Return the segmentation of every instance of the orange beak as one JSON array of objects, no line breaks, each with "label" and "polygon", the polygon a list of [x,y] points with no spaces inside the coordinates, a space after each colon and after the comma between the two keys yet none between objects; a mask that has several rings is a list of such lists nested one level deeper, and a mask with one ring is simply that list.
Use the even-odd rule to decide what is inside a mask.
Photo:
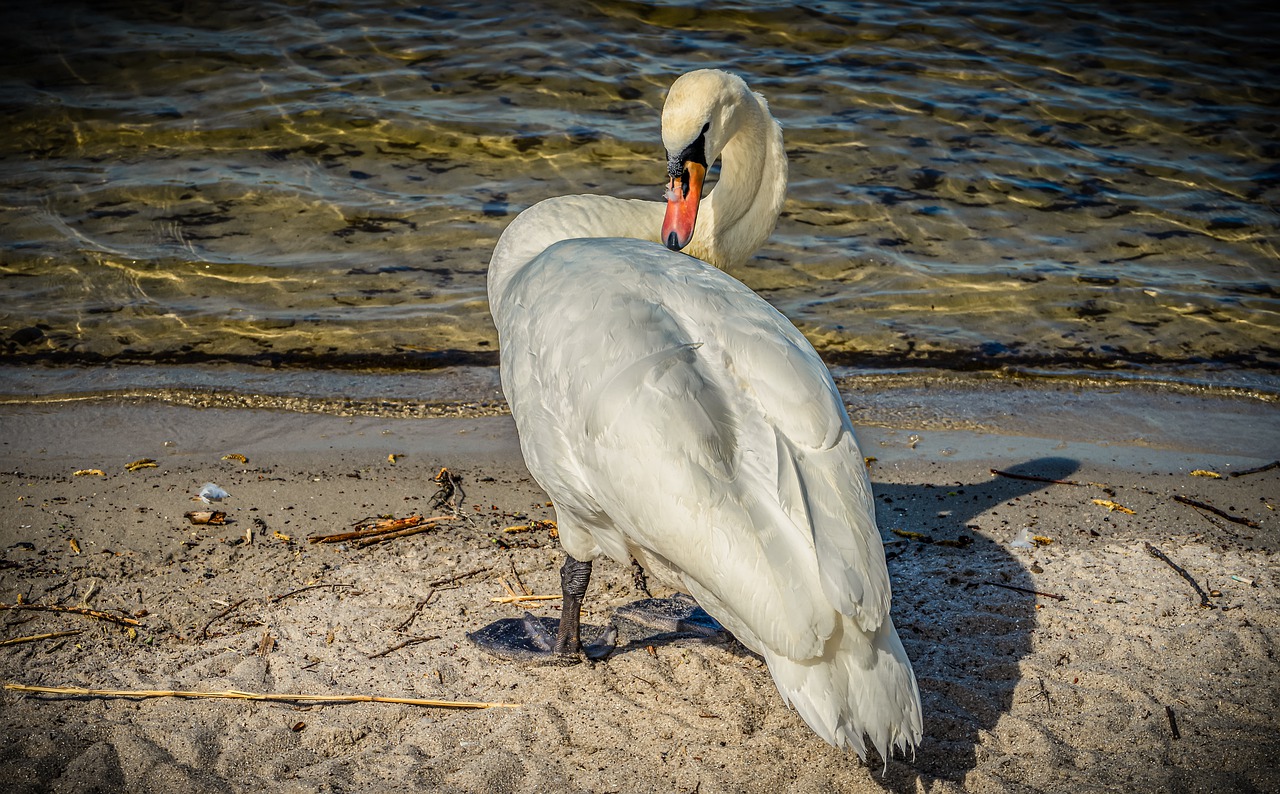
[{"label": "orange beak", "polygon": [[685,160],[681,174],[672,178],[669,182],[666,197],[668,202],[662,229],[662,240],[666,247],[674,251],[679,251],[688,244],[693,235],[706,172],[706,167],[695,161]]}]

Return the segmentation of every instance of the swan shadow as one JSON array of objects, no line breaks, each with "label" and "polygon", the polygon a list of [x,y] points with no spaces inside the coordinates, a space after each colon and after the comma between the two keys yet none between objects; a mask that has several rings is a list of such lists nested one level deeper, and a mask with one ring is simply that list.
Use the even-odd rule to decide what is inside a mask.
[{"label": "swan shadow", "polygon": [[[893,792],[917,792],[918,784],[941,780],[959,782],[977,766],[977,748],[983,733],[993,730],[1000,717],[1009,711],[1021,678],[1019,661],[1033,649],[1031,636],[1036,624],[1036,595],[1018,590],[1037,590],[1029,570],[1008,545],[1026,525],[1024,508],[1009,504],[1053,486],[1040,480],[1066,479],[1080,467],[1076,460],[1045,456],[1002,469],[1008,476],[993,476],[977,483],[902,484],[873,483],[878,525],[886,541],[886,553],[894,597],[892,616],[919,683],[924,717],[924,736],[913,760],[893,759],[880,782]],[[613,652],[612,657],[654,646],[686,642],[722,642],[727,651],[759,657],[727,634],[712,637],[689,632],[660,632],[636,626]],[[925,539],[905,538],[892,534],[892,529],[921,534]],[[872,748],[866,763],[875,770],[881,766]]]},{"label": "swan shadow", "polygon": [[[1020,679],[1019,661],[1032,650],[1032,633],[1036,625],[1037,596],[1010,588],[1037,589],[1030,573],[1007,544],[1026,526],[1022,508],[1007,504],[1051,486],[1047,483],[1001,476],[975,483],[911,484],[874,484],[878,523],[887,540],[886,552],[894,596],[892,615],[918,679],[924,715],[924,737],[912,762],[890,764],[884,783],[892,791],[917,792],[918,783],[941,779],[959,783],[976,766],[979,741],[1011,707]],[[1063,480],[1079,468],[1077,460],[1049,457],[1028,461],[1004,470],[1007,474]],[[895,537],[893,528],[921,533],[933,542]],[[974,531],[980,515],[983,535]]]},{"label": "swan shadow", "polygon": [[[977,483],[873,484],[878,524],[886,540],[886,554],[894,596],[892,617],[915,670],[922,700],[925,733],[914,760],[893,759],[880,782],[892,791],[917,792],[919,782],[960,781],[977,766],[977,750],[982,734],[992,730],[1001,716],[1009,711],[1021,678],[1019,661],[1032,650],[1031,634],[1035,627],[1037,596],[1015,589],[1036,590],[1030,571],[1007,545],[1025,525],[1020,507],[1006,505],[1052,486],[1032,478],[1066,479],[1080,467],[1077,461],[1057,456],[1030,460],[1002,470],[1013,477],[992,477]],[[679,631],[657,631],[634,625],[610,657],[657,646],[686,642],[721,642],[728,651],[759,657],[727,634],[714,637]],[[893,529],[922,534],[927,540],[895,536]],[[880,767],[871,748],[867,763],[872,768]],[[984,535],[972,531],[980,515]],[[998,534],[998,542],[985,535]]]}]

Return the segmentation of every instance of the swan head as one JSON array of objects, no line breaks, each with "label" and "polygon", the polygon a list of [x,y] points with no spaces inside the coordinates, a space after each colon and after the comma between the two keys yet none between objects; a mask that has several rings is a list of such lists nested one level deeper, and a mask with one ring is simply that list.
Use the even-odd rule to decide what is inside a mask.
[{"label": "swan head", "polygon": [[705,69],[684,74],[673,83],[663,108],[662,121],[662,136],[668,159],[667,209],[662,228],[662,241],[669,249],[677,251],[685,247],[693,236],[706,173],[738,129],[740,122],[737,111],[751,94],[742,78],[719,70]]}]

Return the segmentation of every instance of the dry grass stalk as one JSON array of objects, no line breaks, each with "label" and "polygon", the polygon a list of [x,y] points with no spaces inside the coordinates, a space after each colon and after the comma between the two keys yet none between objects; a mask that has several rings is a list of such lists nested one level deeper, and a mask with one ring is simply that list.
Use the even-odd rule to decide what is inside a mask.
[{"label": "dry grass stalk", "polygon": [[530,593],[521,581],[521,591],[517,592],[510,584],[504,576],[500,575],[498,577],[498,582],[510,597],[515,597],[523,595],[530,595]]},{"label": "dry grass stalk", "polygon": [[518,572],[515,567],[514,559],[508,559],[511,569],[512,577],[517,585],[520,589],[520,593],[527,595],[531,592],[521,579]]},{"label": "dry grass stalk", "polygon": [[563,597],[558,595],[513,595],[501,597],[494,597],[490,599],[491,602],[507,604],[531,601],[538,601],[557,600]]},{"label": "dry grass stalk", "polygon": [[362,695],[325,695],[258,693],[235,691],[201,692],[197,691],[153,690],[104,690],[73,687],[50,687],[5,683],[4,688],[10,691],[43,694],[88,697],[143,698],[169,697],[199,699],[234,699],[282,702],[316,702],[347,703],[368,702],[391,703],[429,707],[465,709],[516,708],[523,704],[496,702],[454,701]]},{"label": "dry grass stalk", "polygon": [[83,630],[70,630],[15,638],[7,640],[0,641],[0,647],[13,645],[30,642],[52,639],[80,634]]},{"label": "dry grass stalk", "polygon": [[128,626],[137,626],[141,623],[135,619],[97,610],[79,607],[66,607],[51,605],[29,604],[6,604],[0,603],[0,610],[23,610],[57,612],[81,615]]}]

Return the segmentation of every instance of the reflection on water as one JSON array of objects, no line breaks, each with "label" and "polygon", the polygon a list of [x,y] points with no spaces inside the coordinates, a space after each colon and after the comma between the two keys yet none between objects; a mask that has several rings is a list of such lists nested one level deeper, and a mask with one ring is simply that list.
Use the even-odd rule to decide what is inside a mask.
[{"label": "reflection on water", "polygon": [[495,362],[496,338],[485,306],[484,273],[491,246],[514,213],[547,196],[578,191],[657,199],[663,175],[657,116],[667,86],[680,71],[705,66],[730,67],[766,95],[785,128],[793,181],[784,219],[761,255],[735,273],[799,324],[831,364],[890,367],[1104,369],[1274,386],[1278,366],[1280,147],[1276,142],[1280,71],[1273,54],[1280,14],[1246,2],[1197,11],[1097,3],[741,3],[719,11],[697,2],[504,4],[479,2],[371,7],[347,3],[48,3],[1,11],[0,270],[7,300],[0,310],[0,351],[7,362],[218,361],[395,369]]}]

